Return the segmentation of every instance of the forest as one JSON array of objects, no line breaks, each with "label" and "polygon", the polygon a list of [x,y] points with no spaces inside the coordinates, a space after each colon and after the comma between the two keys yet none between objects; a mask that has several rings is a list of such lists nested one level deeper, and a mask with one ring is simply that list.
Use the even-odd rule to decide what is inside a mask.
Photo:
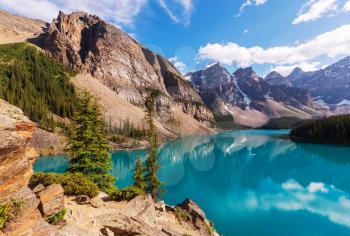
[{"label": "forest", "polygon": [[328,143],[341,144],[350,144],[350,115],[340,115],[338,116],[333,116],[316,120],[312,120],[304,122],[300,125],[293,129],[290,134],[291,139],[295,141],[310,142]]},{"label": "forest", "polygon": [[75,72],[56,60],[42,52],[34,46],[27,43],[10,44],[0,45],[0,97],[10,103],[22,109],[25,115],[29,117],[32,121],[37,122],[41,128],[48,130],[53,130],[58,124],[53,118],[53,114],[63,118],[70,118],[74,113],[78,98],[73,85],[70,81],[70,77],[75,75]]}]

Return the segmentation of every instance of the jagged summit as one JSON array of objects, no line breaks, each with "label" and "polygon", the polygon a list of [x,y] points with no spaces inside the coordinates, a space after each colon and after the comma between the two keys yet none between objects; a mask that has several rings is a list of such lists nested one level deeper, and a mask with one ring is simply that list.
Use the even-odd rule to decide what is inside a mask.
[{"label": "jagged summit", "polygon": [[291,86],[291,85],[287,79],[287,78],[283,76],[279,73],[275,71],[273,71],[266,76],[264,77],[265,81],[272,85],[284,85]]},{"label": "jagged summit", "polygon": [[245,77],[249,77],[255,75],[256,75],[256,74],[252,67],[248,67],[244,68],[241,68],[237,69],[234,73],[235,76],[239,78]]}]

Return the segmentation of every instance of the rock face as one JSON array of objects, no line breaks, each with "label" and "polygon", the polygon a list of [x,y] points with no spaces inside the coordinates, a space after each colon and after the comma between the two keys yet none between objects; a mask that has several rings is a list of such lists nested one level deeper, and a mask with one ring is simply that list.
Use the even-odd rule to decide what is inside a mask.
[{"label": "rock face", "polygon": [[267,82],[272,85],[282,85],[291,86],[291,84],[286,77],[283,76],[279,73],[275,71],[273,71],[270,73],[264,78],[266,82]]},{"label": "rock face", "polygon": [[[241,68],[231,74],[224,68],[220,64],[216,63],[206,67],[202,70],[189,73],[185,76],[188,77],[201,96],[206,105],[211,108],[214,113],[221,115],[232,115],[235,123],[252,127],[258,127],[264,124],[271,118],[278,118],[286,116],[295,116],[296,114],[302,118],[309,118],[309,111],[313,106],[311,96],[307,90],[292,87],[288,84],[281,83],[277,85],[270,84],[255,73],[251,67],[247,68]],[[278,74],[271,74],[270,79],[277,80]]]},{"label": "rock face", "polygon": [[161,90],[161,95],[157,102],[157,107],[163,118],[164,119],[170,119],[169,115],[173,107],[178,107],[184,112],[200,122],[207,124],[212,120],[212,114],[203,103],[201,98],[189,82],[185,80],[182,76],[168,60],[144,47],[139,43],[120,30],[97,17],[83,12],[78,12],[67,15],[62,12],[60,12],[56,20],[51,23],[46,32],[41,37],[41,41],[40,46],[52,53],[52,55],[71,67],[81,72],[90,74],[127,101],[137,106],[144,107],[145,88],[151,88]]},{"label": "rock face", "polygon": [[44,217],[48,217],[53,215],[57,213],[62,209],[64,208],[64,200],[63,189],[61,185],[56,184],[52,184],[43,190],[38,193],[38,195],[40,202],[39,208],[41,212]]},{"label": "rock face", "polygon": [[186,77],[189,77],[194,86],[201,96],[206,105],[211,108],[212,112],[224,114],[228,112],[225,109],[225,103],[231,104],[235,106],[244,107],[245,105],[243,96],[240,92],[234,79],[226,69],[222,67],[219,63],[216,63],[206,67],[202,70],[195,72],[191,72],[186,75]]},{"label": "rock face", "polygon": [[296,69],[286,78],[294,85],[292,86],[308,89],[311,93],[313,97],[317,97],[325,102],[329,104],[336,104],[340,103],[344,100],[350,100],[350,57],[347,57],[323,69],[313,72],[304,72],[300,70]]},{"label": "rock face", "polygon": [[14,196],[23,189],[27,187],[29,179],[32,173],[32,165],[37,155],[34,149],[28,145],[36,125],[23,115],[22,111],[19,108],[15,107],[0,99],[0,178],[0,203],[8,200]]},{"label": "rock face", "polygon": [[27,186],[32,173],[32,165],[37,155],[35,151],[29,144],[32,134],[35,129],[36,125],[30,121],[25,117],[20,109],[0,100],[0,188],[0,205],[8,201],[15,200],[22,202],[21,213],[11,221],[6,223],[4,228],[0,232],[6,235],[49,235],[56,230],[44,221],[38,209],[39,202],[35,195]]},{"label": "rock face", "polygon": [[176,215],[175,211],[160,210],[156,208],[157,205],[150,196],[139,196],[128,202],[112,202],[114,201],[105,202],[105,206],[97,208],[87,205],[79,205],[72,199],[68,198],[66,206],[69,213],[66,218],[67,224],[59,230],[59,235],[102,235],[130,235],[165,236],[196,235],[202,235],[206,236],[213,235],[218,235],[211,226],[204,213],[193,201],[187,200],[177,207],[191,216],[190,220],[179,222]]},{"label": "rock face", "polygon": [[305,106],[311,108],[312,108],[312,100],[310,95],[308,91],[306,90],[295,88],[292,89],[287,86],[283,85],[271,85],[268,83],[254,72],[251,67],[243,69],[238,69],[234,74],[234,75],[238,82],[238,84],[241,89],[251,100],[251,107],[257,110],[262,110],[261,102],[263,102],[267,99],[273,99],[273,100],[296,108],[301,109]]}]

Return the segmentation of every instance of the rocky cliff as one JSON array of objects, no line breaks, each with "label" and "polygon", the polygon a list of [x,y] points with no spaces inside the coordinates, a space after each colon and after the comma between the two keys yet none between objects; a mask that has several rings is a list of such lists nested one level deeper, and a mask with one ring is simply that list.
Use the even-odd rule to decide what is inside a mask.
[{"label": "rocky cliff", "polygon": [[50,24],[45,33],[41,36],[39,45],[61,61],[82,73],[90,74],[97,79],[120,97],[134,105],[140,107],[144,106],[145,89],[150,88],[159,90],[161,95],[157,103],[157,107],[162,117],[163,124],[172,119],[171,115],[174,108],[179,108],[180,110],[201,123],[208,125],[212,118],[212,114],[204,104],[201,98],[189,82],[184,80],[182,76],[168,60],[146,48],[129,36],[114,26],[107,23],[96,16],[93,16],[83,12],[78,12],[67,15],[62,12],[60,12],[57,18]]},{"label": "rocky cliff", "polygon": [[38,209],[39,202],[35,195],[27,186],[32,173],[32,165],[37,155],[34,149],[29,144],[31,137],[36,125],[23,115],[20,109],[0,100],[0,189],[0,206],[12,200],[20,201],[22,209],[12,221],[5,224],[4,228],[0,230],[0,234],[3,233],[6,235],[50,235],[55,229],[45,222]]},{"label": "rocky cliff", "polygon": [[[203,70],[189,73],[186,75],[192,83],[201,96],[206,105],[211,108],[213,112],[219,115],[232,115],[235,123],[242,125],[253,127],[258,127],[262,125],[272,118],[277,118],[289,116],[296,116],[299,118],[309,118],[314,111],[312,110],[313,104],[310,94],[307,90],[293,87],[282,83],[278,84],[271,84],[266,81],[257,75],[251,67],[247,68],[241,68],[231,74],[223,67],[220,64],[216,63],[205,67]],[[278,74],[271,74],[270,76],[272,81],[278,80]]]}]

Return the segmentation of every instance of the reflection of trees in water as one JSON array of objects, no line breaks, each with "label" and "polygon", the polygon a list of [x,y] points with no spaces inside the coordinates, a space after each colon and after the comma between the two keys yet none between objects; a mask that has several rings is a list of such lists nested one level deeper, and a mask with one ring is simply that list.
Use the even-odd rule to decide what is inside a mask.
[{"label": "reflection of trees in water", "polygon": [[159,157],[162,162],[166,162],[170,161],[173,164],[183,161],[185,157],[190,159],[195,158],[205,158],[205,153],[209,154],[211,152],[214,145],[211,136],[201,136],[197,137],[187,137],[168,142],[161,148],[159,153]]},{"label": "reflection of trees in water", "polygon": [[33,167],[36,172],[42,171],[47,172],[63,173],[67,170],[68,166],[68,159],[64,156],[49,156],[47,157],[42,157],[38,159],[35,163]]},{"label": "reflection of trees in water", "polygon": [[141,158],[144,162],[145,158],[145,151],[141,150],[136,151],[116,152],[112,154],[112,174],[117,177],[122,178],[126,177],[133,170],[135,166],[137,156],[141,156]]},{"label": "reflection of trees in water", "polygon": [[296,146],[301,149],[303,150],[310,155],[320,157],[332,162],[336,163],[340,165],[350,165],[350,147],[348,146],[333,145],[311,144],[297,143]]}]

